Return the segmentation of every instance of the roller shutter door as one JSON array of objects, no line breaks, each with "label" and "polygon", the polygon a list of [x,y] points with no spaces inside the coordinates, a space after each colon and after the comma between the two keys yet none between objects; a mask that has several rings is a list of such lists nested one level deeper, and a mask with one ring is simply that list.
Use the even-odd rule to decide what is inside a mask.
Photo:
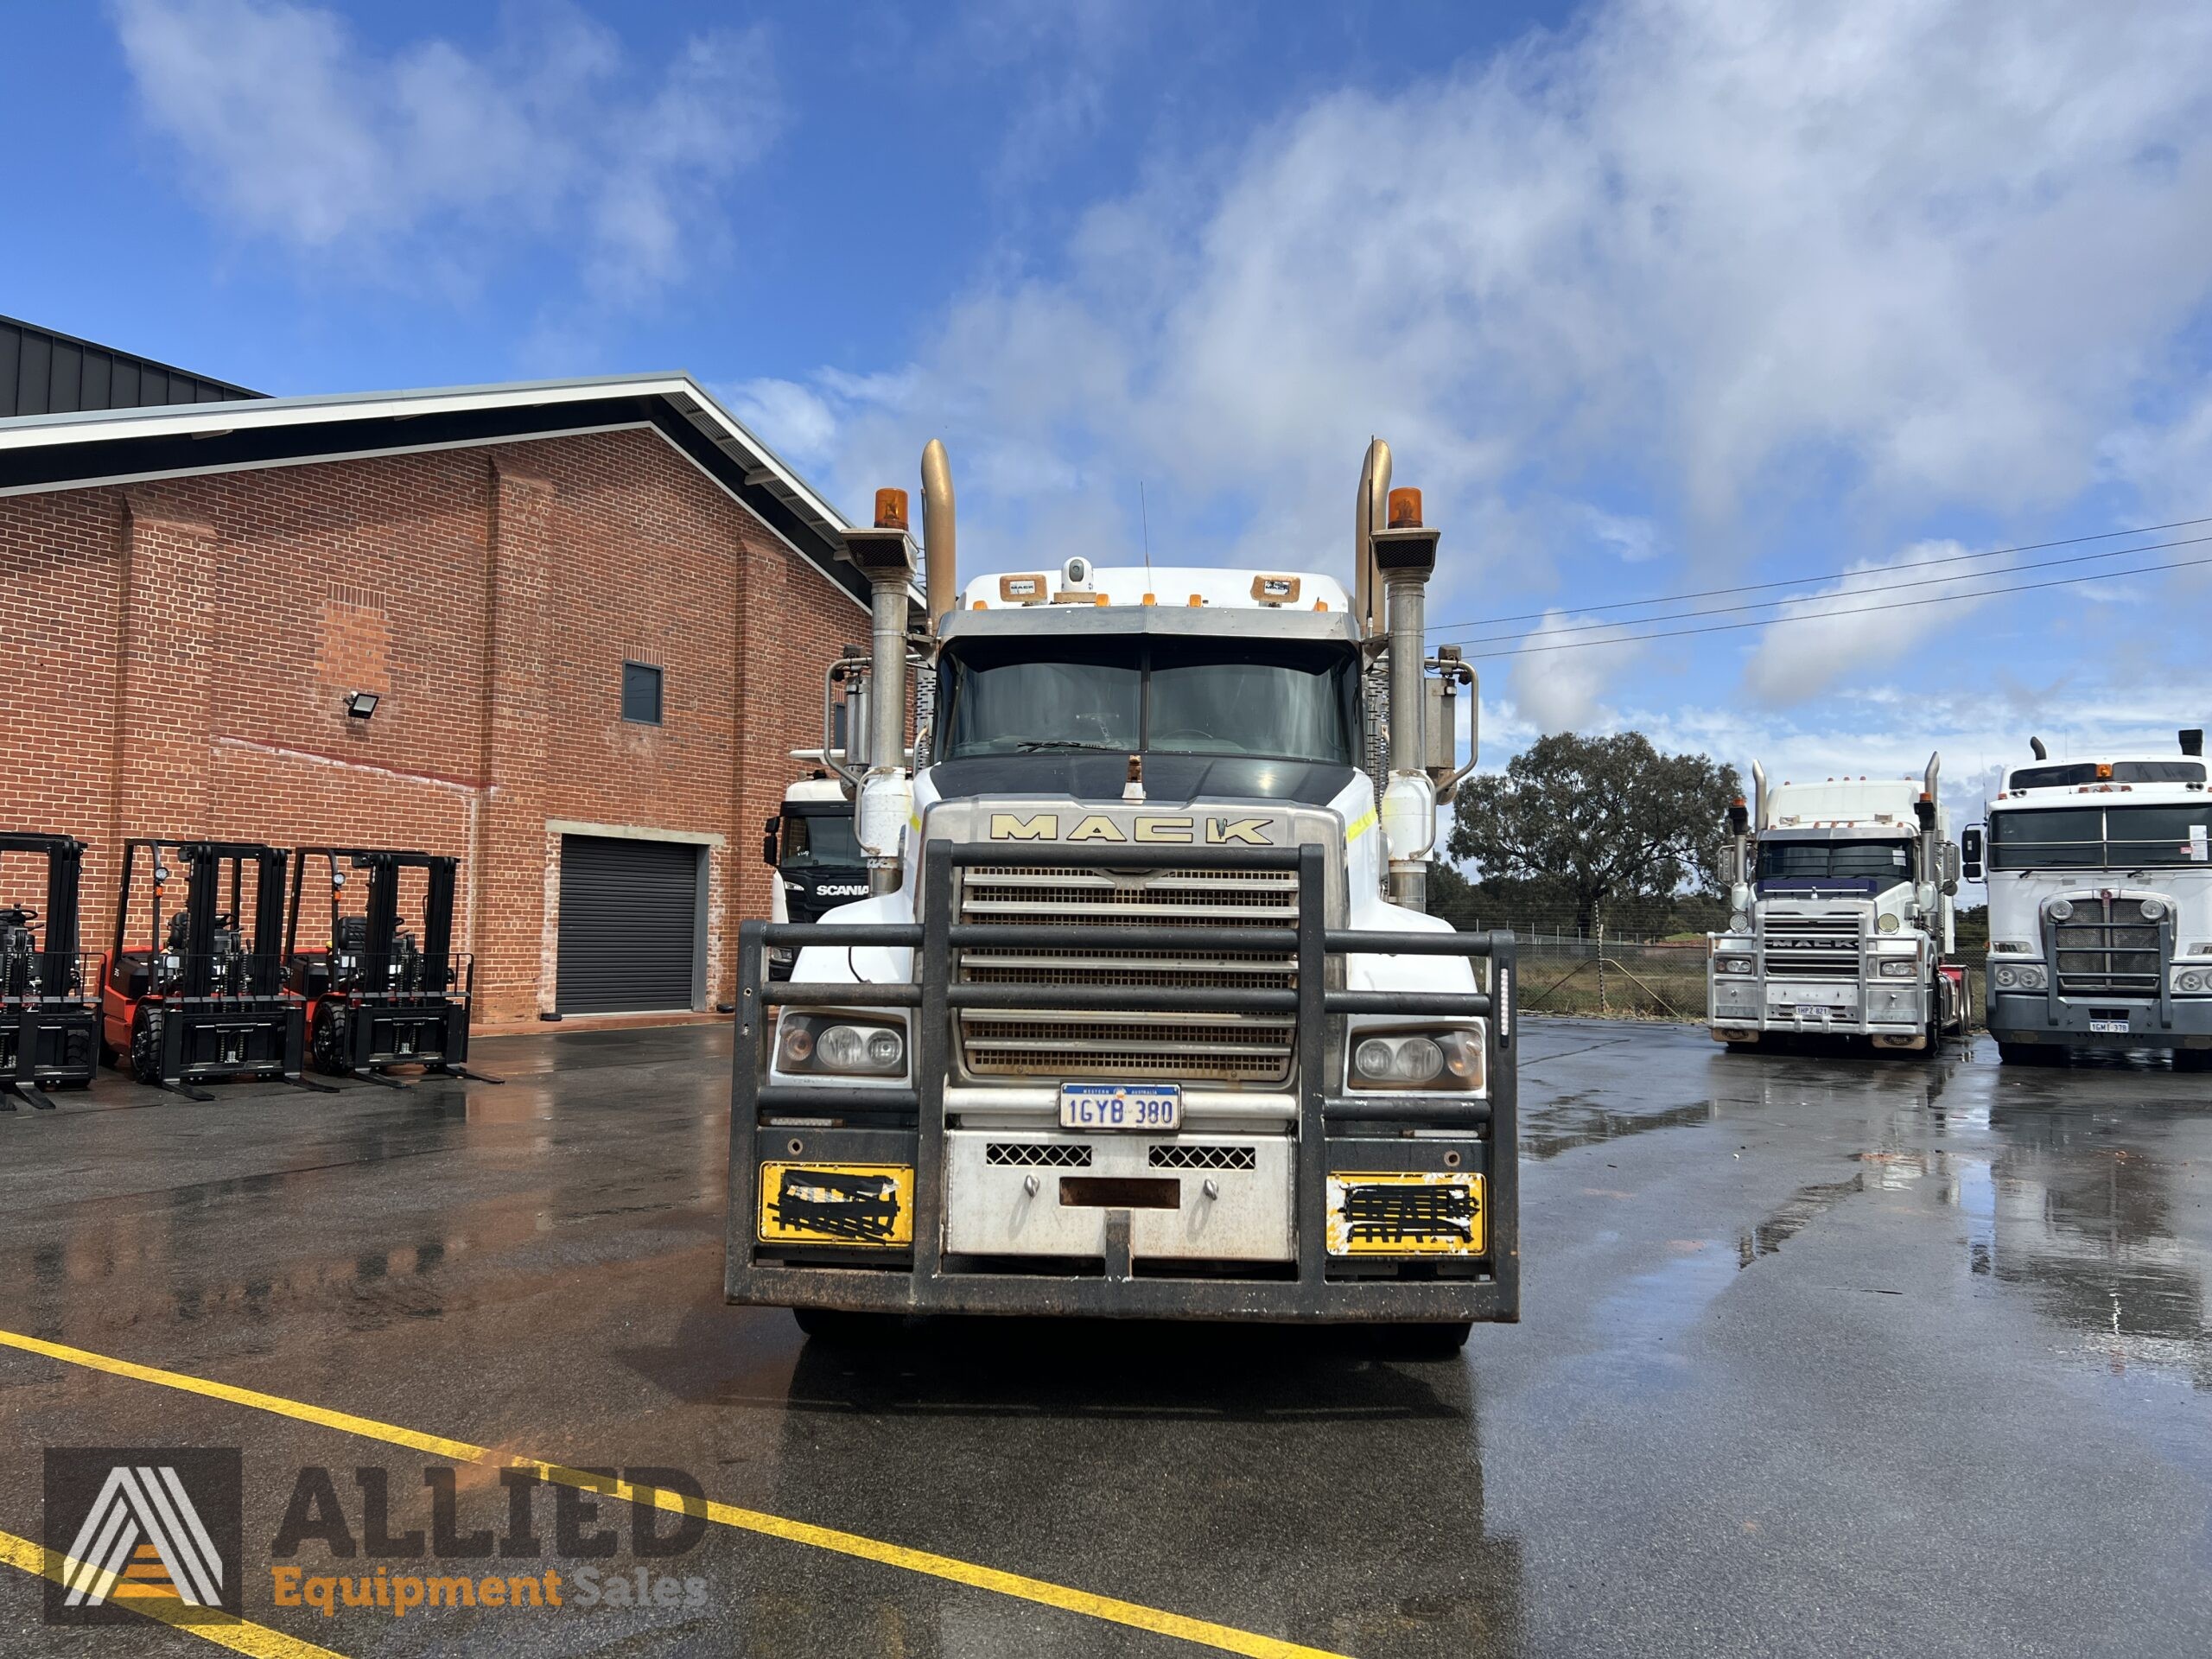
[{"label": "roller shutter door", "polygon": [[556,1006],[563,1014],[692,1008],[699,916],[699,848],[694,844],[568,835],[563,838]]}]

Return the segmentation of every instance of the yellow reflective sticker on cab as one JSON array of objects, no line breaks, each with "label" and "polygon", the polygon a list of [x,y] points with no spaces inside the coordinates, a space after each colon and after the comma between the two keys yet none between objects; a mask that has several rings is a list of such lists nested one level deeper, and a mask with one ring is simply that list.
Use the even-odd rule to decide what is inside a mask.
[{"label": "yellow reflective sticker on cab", "polygon": [[873,1247],[907,1246],[912,1243],[913,1172],[912,1166],[868,1164],[830,1164],[782,1161],[764,1163],[760,1168],[758,1237],[763,1242]]},{"label": "yellow reflective sticker on cab", "polygon": [[1482,1255],[1486,1248],[1485,1177],[1457,1172],[1391,1171],[1370,1173],[1337,1172],[1327,1175],[1326,1249],[1331,1255]]}]

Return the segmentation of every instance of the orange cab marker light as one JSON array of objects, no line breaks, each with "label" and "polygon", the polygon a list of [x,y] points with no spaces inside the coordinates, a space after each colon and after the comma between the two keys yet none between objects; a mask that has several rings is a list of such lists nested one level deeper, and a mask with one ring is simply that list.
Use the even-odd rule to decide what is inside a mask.
[{"label": "orange cab marker light", "polygon": [[1188,604],[1192,607],[1201,606],[1204,601],[1201,594],[1193,592],[1189,597]]},{"label": "orange cab marker light", "polygon": [[980,598],[973,601],[971,609],[977,611],[982,611],[988,608],[986,601]]},{"label": "orange cab marker light", "polygon": [[1094,605],[1098,606],[1107,606],[1109,602],[1109,595],[1103,593],[1094,595]]},{"label": "orange cab marker light", "polygon": [[1317,612],[1325,612],[1328,609],[1325,599],[1317,599],[1313,608]]},{"label": "orange cab marker light", "polygon": [[1142,605],[1150,606],[1156,604],[1156,594],[1148,592],[1142,594]]}]

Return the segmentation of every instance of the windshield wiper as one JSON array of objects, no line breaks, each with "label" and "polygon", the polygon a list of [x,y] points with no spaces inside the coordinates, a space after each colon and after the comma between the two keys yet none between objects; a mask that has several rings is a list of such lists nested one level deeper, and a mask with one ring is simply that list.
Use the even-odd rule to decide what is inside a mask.
[{"label": "windshield wiper", "polygon": [[1016,751],[1025,753],[1048,752],[1085,752],[1125,753],[1130,752],[1115,746],[1065,740],[1030,740],[1016,744]]}]

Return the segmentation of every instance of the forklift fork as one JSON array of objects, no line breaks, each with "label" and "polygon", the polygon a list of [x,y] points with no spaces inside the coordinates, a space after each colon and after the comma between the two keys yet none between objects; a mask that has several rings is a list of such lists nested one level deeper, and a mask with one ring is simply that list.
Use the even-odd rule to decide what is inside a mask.
[{"label": "forklift fork", "polygon": [[353,1070],[350,1075],[356,1079],[403,1091],[409,1090],[413,1086],[404,1081],[382,1073],[371,1067],[359,1067]]},{"label": "forklift fork", "polygon": [[27,1081],[0,1082],[0,1110],[12,1112],[17,1109],[16,1102],[20,1099],[27,1102],[37,1110],[54,1110],[57,1104],[34,1084]]},{"label": "forklift fork", "polygon": [[303,1075],[283,1074],[280,1080],[298,1089],[322,1094],[336,1094],[340,1091],[335,1085],[325,1084],[308,1078]]},{"label": "forklift fork", "polygon": [[432,1073],[493,1084],[504,1084],[505,1079],[475,1071],[462,1065],[442,1065],[432,1069]]},{"label": "forklift fork", "polygon": [[151,1086],[176,1094],[195,1102],[207,1103],[216,1099],[215,1096],[195,1088],[181,1081],[173,1083],[166,1080],[157,1080]]}]

